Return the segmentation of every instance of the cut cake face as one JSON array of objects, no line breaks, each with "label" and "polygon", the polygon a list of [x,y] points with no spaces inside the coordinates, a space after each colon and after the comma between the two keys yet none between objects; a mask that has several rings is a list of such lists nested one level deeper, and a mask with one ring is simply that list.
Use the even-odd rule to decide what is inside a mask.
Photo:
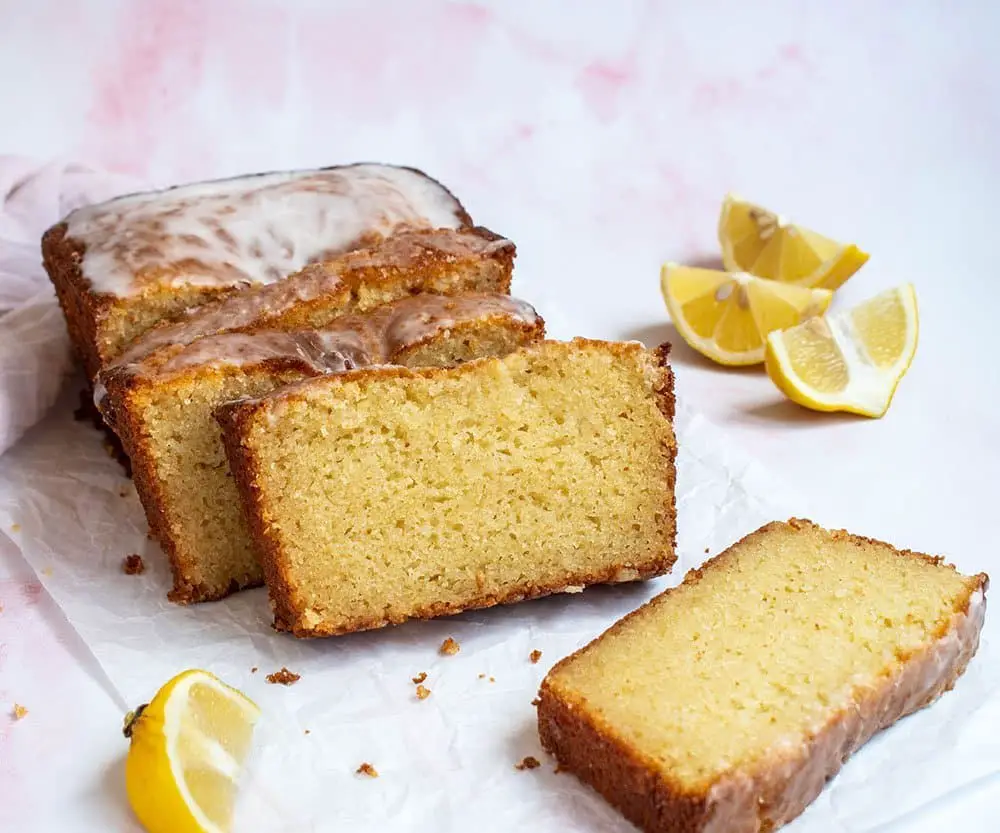
[{"label": "cut cake face", "polygon": [[42,243],[44,263],[64,310],[72,342],[91,379],[130,342],[160,321],[173,318],[188,309],[247,286],[275,283],[307,266],[371,244],[402,230],[471,227],[471,219],[447,188],[416,169],[389,165],[361,164],[321,169],[263,174],[186,185],[155,192],[133,194],[75,210],[45,234]]},{"label": "cut cake face", "polygon": [[577,591],[590,584],[644,579],[668,571],[675,559],[673,388],[665,350],[649,351],[640,345],[577,340],[569,343],[543,342],[502,358],[484,359],[451,369],[372,368],[299,383],[258,399],[232,403],[219,409],[227,451],[264,567],[278,627],[300,636],[334,635],[566,591]]},{"label": "cut cake face", "polygon": [[771,524],[750,535],[617,624],[585,648],[555,666],[542,684],[538,717],[542,744],[568,770],[596,789],[634,823],[646,831],[751,833],[778,828],[802,812],[849,756],[879,730],[932,701],[952,687],[977,649],[985,608],[986,575],[962,576],[940,560],[841,532],[829,532],[805,521]]},{"label": "cut cake face", "polygon": [[544,324],[529,305],[505,295],[466,294],[457,296],[421,295],[406,297],[366,313],[339,317],[320,330],[227,332],[158,348],[139,362],[118,366],[100,375],[105,389],[100,408],[131,457],[134,480],[152,531],[170,558],[175,583],[169,598],[178,602],[208,601],[262,583],[262,573],[244,522],[238,496],[224,455],[219,428],[212,415],[216,406],[239,397],[258,396],[282,385],[314,376],[378,364],[447,366],[483,356],[502,355],[544,337]]}]

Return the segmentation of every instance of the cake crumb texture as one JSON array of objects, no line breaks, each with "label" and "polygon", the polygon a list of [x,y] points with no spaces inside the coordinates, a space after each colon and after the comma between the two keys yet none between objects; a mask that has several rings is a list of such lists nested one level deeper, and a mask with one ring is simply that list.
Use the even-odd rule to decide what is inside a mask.
[{"label": "cake crumb texture", "polygon": [[423,683],[427,678],[427,672],[420,672],[418,675],[412,678],[412,682],[415,684]]},{"label": "cake crumb texture", "polygon": [[986,575],[963,576],[941,560],[842,532],[828,532],[806,521],[768,524],[688,575],[680,586],[658,596],[577,653],[557,664],[542,683],[538,716],[542,744],[561,764],[597,790],[642,830],[678,833],[724,830],[730,833],[772,831],[799,815],[848,757],[877,731],[929,703],[953,685],[977,649],[985,608]]},{"label": "cake crumb texture", "polygon": [[123,572],[128,575],[141,575],[145,570],[145,566],[142,557],[138,554],[129,554],[124,558],[122,566]]},{"label": "cake crumb texture", "polygon": [[363,762],[356,771],[356,774],[362,775],[373,778],[378,778],[379,774],[373,765],[367,762]]},{"label": "cake crumb texture", "polygon": [[415,694],[418,699],[421,700],[427,699],[431,693],[430,689],[421,684],[416,686]]},{"label": "cake crumb texture", "polygon": [[535,756],[527,756],[515,765],[515,769],[520,770],[530,770],[535,769],[541,766],[540,762]]},{"label": "cake crumb texture", "polygon": [[442,643],[439,649],[439,653],[443,655],[454,655],[460,652],[460,644],[451,637],[447,637]]},{"label": "cake crumb texture", "polygon": [[24,706],[15,702],[12,709],[12,715],[14,720],[20,720],[26,717],[28,713],[28,709]]},{"label": "cake crumb texture", "polygon": [[302,676],[290,671],[286,667],[282,667],[279,671],[266,675],[266,681],[271,684],[280,684],[285,686],[289,686],[297,682]]},{"label": "cake crumb texture", "polygon": [[302,636],[332,635],[526,599],[596,583],[642,580],[667,571],[675,560],[674,457],[672,378],[663,351],[647,351],[639,345],[578,340],[573,342],[542,342],[500,358],[490,358],[447,369],[374,368],[315,379],[255,401],[234,403],[218,412],[227,450],[267,578],[278,627]]},{"label": "cake crumb texture", "polygon": [[529,654],[529,659],[532,664],[537,664],[542,656],[542,651],[535,649]]}]

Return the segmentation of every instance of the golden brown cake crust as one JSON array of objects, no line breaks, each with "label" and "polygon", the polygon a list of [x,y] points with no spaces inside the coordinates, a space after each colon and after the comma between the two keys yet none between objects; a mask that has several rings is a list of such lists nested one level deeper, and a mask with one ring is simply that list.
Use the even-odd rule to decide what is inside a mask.
[{"label": "golden brown cake crust", "polygon": [[[248,291],[260,296],[264,310],[259,316],[233,330],[267,326],[289,329],[321,325],[339,313],[341,306],[369,288],[386,294],[385,300],[423,291],[446,291],[435,288],[476,260],[480,273],[479,288],[509,294],[515,251],[513,244],[486,228],[473,228],[404,233],[385,240],[369,241],[369,245],[328,263],[306,267],[301,274],[302,281],[311,281],[344,267],[337,275],[340,283],[328,292],[301,301],[279,315],[269,310],[268,297],[280,293],[289,280],[254,288]],[[100,327],[117,308],[114,297],[92,293],[79,270],[84,249],[65,235],[65,227],[50,228],[43,239],[43,258],[60,302],[74,349],[90,379],[118,356],[104,347]],[[222,303],[238,294],[235,290],[190,286],[171,295],[176,308],[157,326],[149,327],[145,332],[173,337],[175,328],[168,322],[190,309],[217,301]],[[496,245],[488,254],[474,251],[460,252],[460,242],[467,239]],[[416,252],[406,251],[406,262],[391,263],[398,240],[401,249],[410,241],[416,242]],[[471,283],[458,289],[478,288]],[[384,261],[376,257],[385,252]],[[293,283],[301,278],[289,276]]]},{"label": "golden brown cake crust", "polygon": [[[977,650],[985,613],[985,602],[974,604],[974,598],[989,588],[986,573],[970,577],[965,602],[934,641],[912,655],[898,659],[896,672],[878,687],[859,694],[855,700],[856,708],[839,710],[805,743],[784,753],[777,752],[750,772],[735,769],[698,792],[691,792],[669,776],[579,700],[562,697],[551,684],[551,676],[590,645],[557,663],[541,685],[538,713],[539,734],[543,747],[557,758],[560,767],[574,773],[643,830],[658,833],[757,833],[775,830],[798,816],[840,769],[844,762],[877,732],[930,703],[953,686]],[[685,577],[684,583],[696,582],[708,565],[723,563],[730,557],[728,549]],[[862,546],[881,543],[839,529],[830,535]],[[944,559],[906,550],[895,550],[899,555],[941,564]],[[608,632],[616,632],[645,610],[652,600],[616,623]],[[741,544],[763,535],[782,523],[774,522],[743,538]],[[819,528],[808,520],[792,519],[787,523],[795,528]]]},{"label": "golden brown cake crust", "polygon": [[[106,399],[108,423],[113,425],[131,462],[133,482],[145,512],[152,536],[157,540],[167,556],[171,566],[173,586],[167,596],[170,601],[181,604],[218,600],[242,589],[260,586],[260,580],[232,581],[225,587],[219,587],[192,579],[198,572],[198,565],[191,562],[181,548],[172,532],[168,502],[155,467],[155,457],[145,451],[148,444],[144,426],[137,416],[141,411],[140,401],[149,397],[155,387],[155,381],[137,376],[115,376]],[[282,377],[288,381],[299,380],[307,370],[305,364],[291,361],[273,361],[259,371],[264,375]],[[241,372],[238,367],[220,367],[210,371],[219,378]]]},{"label": "golden brown cake crust", "polygon": [[[254,419],[260,414],[267,399],[230,402],[216,409],[216,417],[222,427],[227,456],[240,493],[251,536],[260,557],[273,608],[275,629],[303,638],[332,636],[384,627],[413,619],[430,619],[471,610],[518,602],[595,584],[615,583],[625,580],[646,580],[668,572],[676,560],[675,447],[670,450],[667,477],[671,502],[668,513],[673,533],[669,549],[654,556],[645,563],[628,568],[627,579],[621,565],[612,565],[600,571],[567,574],[556,581],[537,583],[528,581],[499,593],[484,593],[460,603],[438,603],[421,606],[402,615],[387,615],[380,617],[357,617],[338,627],[325,623],[315,624],[304,622],[295,600],[292,576],[285,570],[280,543],[269,529],[259,483],[259,473],[252,455],[247,453],[242,441]],[[672,422],[675,410],[674,377],[669,365],[669,343],[653,351],[658,372],[654,388],[657,407],[665,419]],[[343,374],[342,378],[369,380],[417,376],[433,378],[449,373],[474,372],[475,362],[456,369],[426,368],[376,367]],[[636,349],[636,345],[575,339],[573,344],[606,344],[615,353]],[[292,385],[278,393],[284,397],[296,397],[298,385]]]},{"label": "golden brown cake crust", "polygon": [[290,330],[252,326],[194,340],[189,344],[183,340],[160,347],[134,363],[114,364],[99,373],[96,386],[103,389],[98,407],[106,423],[116,430],[128,392],[136,387],[139,379],[179,382],[222,365],[244,366],[276,372],[293,371],[309,377],[369,364],[411,365],[411,357],[420,349],[438,344],[445,337],[454,341],[490,330],[514,336],[524,344],[544,339],[545,322],[529,304],[500,293],[466,292],[453,295],[422,294],[405,296],[369,311],[336,317],[324,329]]},{"label": "golden brown cake crust", "polygon": [[482,227],[455,230],[449,229],[399,233],[376,244],[306,268],[282,281],[250,288],[193,310],[175,321],[162,322],[132,342],[110,365],[135,364],[165,346],[185,345],[205,336],[266,328],[287,330],[325,327],[333,319],[352,312],[365,312],[373,307],[419,293],[454,294],[475,291],[509,294],[515,249],[514,244]]},{"label": "golden brown cake crust", "polygon": [[[89,378],[93,379],[102,366],[115,357],[126,343],[161,320],[171,320],[191,308],[232,294],[240,288],[232,285],[197,286],[192,284],[164,287],[152,282],[125,298],[97,292],[83,273],[83,262],[88,249],[84,242],[69,235],[69,224],[64,220],[47,229],[41,240],[43,264],[53,284],[65,317],[72,345]],[[453,193],[439,182],[416,168],[404,166],[391,166],[418,175],[438,189],[452,201],[456,229],[468,229],[473,226],[472,219]],[[339,251],[347,252],[376,245],[385,238],[377,232],[363,234]],[[318,169],[317,173],[358,168],[356,164]],[[240,179],[248,180],[269,174],[254,174]]]}]

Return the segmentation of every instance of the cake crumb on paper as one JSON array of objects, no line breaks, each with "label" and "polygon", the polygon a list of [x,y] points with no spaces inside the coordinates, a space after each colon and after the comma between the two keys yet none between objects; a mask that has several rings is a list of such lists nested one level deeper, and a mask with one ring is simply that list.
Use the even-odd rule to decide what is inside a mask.
[{"label": "cake crumb on paper", "polygon": [[495,677],[494,676],[490,676],[489,678],[489,682],[491,683],[495,683],[496,681]]},{"label": "cake crumb on paper", "polygon": [[538,707],[541,703],[541,699],[536,697],[536,698],[531,701],[531,705],[535,707]]},{"label": "cake crumb on paper", "polygon": [[529,658],[532,664],[537,664],[542,656],[542,651],[535,649],[530,653]]},{"label": "cake crumb on paper", "polygon": [[11,532],[16,533],[20,531],[21,530],[21,526],[19,523],[15,523],[11,525],[10,530]]},{"label": "cake crumb on paper", "polygon": [[311,734],[311,730],[307,729],[304,730],[304,735],[308,735]]},{"label": "cake crumb on paper", "polygon": [[363,762],[356,771],[356,774],[363,775],[373,778],[379,778],[379,773],[369,762]]},{"label": "cake crumb on paper", "polygon": [[705,546],[704,553],[707,554],[710,552],[710,548]]},{"label": "cake crumb on paper", "polygon": [[254,674],[257,673],[258,669],[257,665],[250,668],[250,673]]},{"label": "cake crumb on paper", "polygon": [[418,673],[420,674],[411,678],[414,684],[418,684],[422,683],[426,680],[428,675],[426,671]]},{"label": "cake crumb on paper", "polygon": [[514,766],[516,770],[530,770],[538,768],[541,765],[538,759],[533,756],[527,756]]},{"label": "cake crumb on paper", "polygon": [[456,655],[460,650],[460,644],[451,637],[447,637],[442,643],[439,649],[439,653],[443,655]]},{"label": "cake crumb on paper", "polygon": [[280,684],[286,686],[290,686],[300,679],[301,675],[292,672],[283,666],[279,671],[266,675],[266,682],[272,684]]},{"label": "cake crumb on paper", "polygon": [[423,700],[430,696],[431,690],[422,685],[417,685],[415,693],[418,699]]},{"label": "cake crumb on paper", "polygon": [[14,702],[12,710],[12,715],[14,720],[22,720],[28,713],[28,709],[22,705]]},{"label": "cake crumb on paper", "polygon": [[138,554],[129,554],[124,559],[122,565],[123,572],[128,575],[141,575],[145,570],[145,566],[142,557]]},{"label": "cake crumb on paper", "polygon": [[41,571],[42,576],[51,577],[53,574],[53,568],[50,566],[45,566]]}]

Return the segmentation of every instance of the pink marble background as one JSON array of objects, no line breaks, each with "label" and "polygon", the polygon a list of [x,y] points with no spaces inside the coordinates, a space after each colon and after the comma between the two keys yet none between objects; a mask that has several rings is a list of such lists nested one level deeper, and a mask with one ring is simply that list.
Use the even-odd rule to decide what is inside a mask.
[{"label": "pink marble background", "polygon": [[[162,183],[258,169],[360,158],[403,159],[427,166],[499,224],[526,202],[562,214],[569,225],[603,228],[628,243],[644,242],[655,225],[663,253],[678,256],[713,247],[712,216],[721,193],[732,187],[776,194],[821,179],[828,223],[847,225],[857,180],[916,163],[935,164],[935,150],[961,156],[981,154],[996,176],[996,156],[983,153],[1000,120],[1000,81],[986,66],[986,31],[975,8],[910,3],[905,12],[874,14],[864,0],[823,7],[771,2],[749,10],[728,3],[620,2],[600,13],[601,4],[420,2],[288,3],[277,0],[136,0],[119,3],[85,2],[7,3],[6,85],[12,87],[6,142],[46,155],[66,154]],[[947,145],[913,154],[912,138],[939,117],[953,124]],[[16,69],[58,56],[39,79]],[[54,128],[40,138],[39,121]]]},{"label": "pink marble background", "polygon": [[[923,549],[970,555],[995,548],[993,529],[1000,457],[995,440],[1000,383],[983,349],[996,326],[990,304],[996,279],[994,197],[1000,185],[1000,4],[830,2],[528,2],[291,2],[287,0],[0,0],[0,153],[73,158],[160,184],[245,172],[370,159],[418,165],[451,186],[478,220],[514,238],[520,246],[516,288],[572,334],[657,341],[674,337],[659,299],[656,273],[661,260],[713,260],[716,216],[722,194],[733,189],[871,250],[873,262],[842,293],[851,302],[906,279],[916,282],[922,305],[921,351],[889,417],[877,423],[807,414],[784,402],[759,372],[722,372],[680,346],[675,355],[681,395],[784,477],[828,506],[828,520]],[[83,645],[0,534],[0,830],[48,830],[83,807],[108,830],[132,829],[107,796],[120,788],[105,739],[118,730],[120,710]],[[8,712],[15,701],[32,711],[16,723]],[[70,758],[53,764],[57,748],[70,749]]]}]

